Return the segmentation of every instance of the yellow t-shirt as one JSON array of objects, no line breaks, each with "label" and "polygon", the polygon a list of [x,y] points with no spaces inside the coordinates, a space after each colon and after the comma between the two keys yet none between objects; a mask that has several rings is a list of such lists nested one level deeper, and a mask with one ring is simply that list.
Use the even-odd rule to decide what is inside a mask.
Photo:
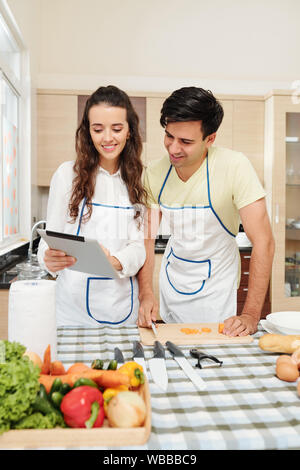
[{"label": "yellow t-shirt", "polygon": [[[265,197],[266,193],[251,163],[243,153],[219,147],[211,146],[208,152],[208,175],[211,206],[227,230],[233,235],[237,235],[240,223],[239,210],[261,198]],[[185,205],[209,205],[207,177],[207,165],[206,158],[200,168],[185,182],[180,179],[174,167],[171,171],[161,197],[161,201],[164,205],[181,207]],[[161,188],[170,167],[170,162],[167,155],[161,159],[154,161],[146,168],[144,176],[144,185],[148,194],[148,207],[158,205],[158,199]]]}]

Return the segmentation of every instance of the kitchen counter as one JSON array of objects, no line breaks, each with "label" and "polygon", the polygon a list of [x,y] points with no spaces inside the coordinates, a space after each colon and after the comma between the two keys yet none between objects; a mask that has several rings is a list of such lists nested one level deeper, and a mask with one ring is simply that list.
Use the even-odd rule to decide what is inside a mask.
[{"label": "kitchen counter", "polygon": [[[27,259],[29,246],[29,242],[22,246],[0,257],[0,289],[9,289],[11,282],[16,279],[17,275],[16,265],[23,262]],[[37,237],[33,242],[32,248],[33,248],[32,252],[36,253],[39,243],[40,237]]]},{"label": "kitchen counter", "polygon": [[[250,251],[252,250],[252,246],[245,233],[243,232],[239,232],[236,238],[237,244],[240,252]],[[168,239],[169,238],[160,236],[156,238],[155,245],[155,253],[158,254],[163,254],[165,250],[168,240]]]},{"label": "kitchen counter", "polygon": [[[258,346],[258,338],[265,333],[261,328],[254,336],[254,342],[246,345],[211,345],[201,346],[201,350],[214,355],[223,362],[223,366],[197,370],[208,386],[202,393],[197,391],[166,349],[166,356],[169,384],[167,393],[163,393],[153,382],[148,368],[152,413],[152,428],[148,442],[142,446],[118,447],[108,449],[174,450],[245,450],[300,449],[300,399],[297,394],[296,383],[283,382],[275,376],[275,365],[278,354],[263,352]],[[58,328],[58,358],[67,367],[75,362],[84,362],[89,365],[96,358],[106,359],[106,364],[113,358],[114,346],[120,347],[126,360],[131,360],[132,342],[139,339],[137,326],[110,327],[105,326],[97,328],[83,329]],[[181,346],[182,350],[193,367],[197,361],[189,356],[190,346]],[[153,356],[152,347],[144,346],[146,360]],[[80,449],[80,443],[74,442],[74,449]],[[107,448],[99,446],[88,448],[98,450]],[[65,448],[62,442],[59,449]]]},{"label": "kitchen counter", "polygon": [[[26,260],[28,251],[29,243],[20,248],[4,256],[0,257],[0,289],[9,289],[11,282],[16,279],[17,273],[15,266],[20,263]],[[155,243],[155,254],[163,254],[165,250],[168,241],[168,237],[163,238],[158,236]],[[240,241],[239,248],[240,252],[247,251],[251,251],[251,245],[243,244],[243,240]],[[33,253],[35,253],[37,249],[40,237],[33,241]]]}]

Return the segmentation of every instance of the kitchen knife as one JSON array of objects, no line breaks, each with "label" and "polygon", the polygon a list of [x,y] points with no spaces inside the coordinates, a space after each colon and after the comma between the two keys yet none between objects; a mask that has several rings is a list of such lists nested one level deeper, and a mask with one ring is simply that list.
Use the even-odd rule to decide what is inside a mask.
[{"label": "kitchen knife", "polygon": [[156,326],[155,322],[151,321],[153,322],[151,324],[154,335],[157,337],[157,335],[158,335]]},{"label": "kitchen knife", "polygon": [[117,347],[115,347],[114,350],[114,358],[117,362],[119,364],[123,364],[125,362],[123,354],[121,350]]},{"label": "kitchen knife", "polygon": [[165,360],[165,351],[163,345],[159,341],[155,341],[154,348],[153,350],[154,354],[152,358],[148,361],[150,370],[154,383],[164,391],[166,391],[168,386],[168,378]]},{"label": "kitchen knife", "polygon": [[146,365],[144,354],[143,346],[138,341],[134,341],[133,344],[133,360],[137,363],[143,367],[143,370],[146,377],[148,378],[147,374]]},{"label": "kitchen knife", "polygon": [[169,341],[167,341],[166,346],[173,356],[173,357],[177,362],[183,370],[187,376],[200,391],[204,390],[206,388],[206,384],[198,374],[194,368],[193,368],[185,357],[183,353],[176,345]]}]

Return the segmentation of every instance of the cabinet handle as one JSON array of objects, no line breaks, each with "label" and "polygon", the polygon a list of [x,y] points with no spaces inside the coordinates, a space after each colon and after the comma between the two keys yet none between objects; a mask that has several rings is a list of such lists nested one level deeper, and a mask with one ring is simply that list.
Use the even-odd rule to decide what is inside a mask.
[{"label": "cabinet handle", "polygon": [[248,288],[243,288],[243,291],[248,291]]},{"label": "cabinet handle", "polygon": [[251,257],[251,255],[246,255],[242,257],[245,259],[250,259]]},{"label": "cabinet handle", "polygon": [[243,272],[244,275],[249,275],[249,272]]}]

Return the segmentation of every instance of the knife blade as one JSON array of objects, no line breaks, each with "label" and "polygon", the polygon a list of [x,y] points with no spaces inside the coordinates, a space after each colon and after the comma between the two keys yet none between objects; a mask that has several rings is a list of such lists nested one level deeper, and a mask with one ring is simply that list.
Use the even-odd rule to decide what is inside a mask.
[{"label": "knife blade", "polygon": [[164,391],[166,391],[168,386],[168,378],[165,360],[165,351],[163,345],[159,341],[155,341],[154,346],[153,353],[153,357],[148,361],[150,370],[154,383]]},{"label": "knife blade", "polygon": [[152,321],[151,325],[153,332],[156,337],[158,336],[157,330],[155,322]]},{"label": "knife blade", "polygon": [[166,346],[182,369],[186,375],[200,391],[204,390],[206,388],[206,384],[198,374],[193,368],[185,357],[183,353],[176,345],[169,341],[167,341]]},{"label": "knife blade", "polygon": [[145,360],[144,351],[143,347],[140,342],[136,341],[134,341],[133,344],[133,360],[137,363],[143,367],[143,370],[146,377],[148,378],[147,373],[146,364]]},{"label": "knife blade", "polygon": [[114,358],[117,362],[119,364],[124,364],[125,361],[124,358],[122,351],[117,347],[115,347],[114,350]]}]

